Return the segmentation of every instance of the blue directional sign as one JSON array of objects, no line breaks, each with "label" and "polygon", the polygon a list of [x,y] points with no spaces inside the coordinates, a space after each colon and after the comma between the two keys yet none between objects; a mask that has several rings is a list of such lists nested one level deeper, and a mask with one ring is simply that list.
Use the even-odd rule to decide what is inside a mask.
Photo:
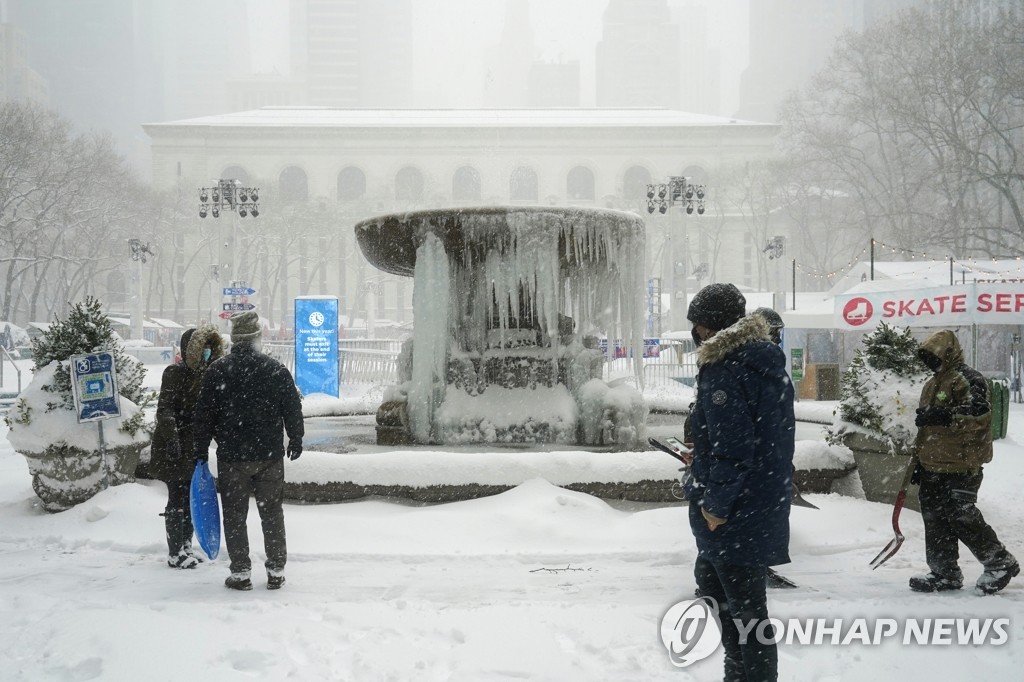
[{"label": "blue directional sign", "polygon": [[223,296],[250,296],[255,294],[258,292],[254,288],[248,287],[225,287],[223,290]]},{"label": "blue directional sign", "polygon": [[256,304],[250,303],[224,303],[222,307],[224,311],[245,311],[252,310],[256,308]]},{"label": "blue directional sign", "polygon": [[116,371],[113,354],[109,352],[99,352],[90,354],[71,356],[70,365],[72,385],[78,423],[97,421],[121,416],[116,380]]},{"label": "blue directional sign", "polygon": [[338,397],[339,391],[338,331],[338,298],[330,296],[295,298],[295,376],[296,384],[303,395],[319,393]]}]

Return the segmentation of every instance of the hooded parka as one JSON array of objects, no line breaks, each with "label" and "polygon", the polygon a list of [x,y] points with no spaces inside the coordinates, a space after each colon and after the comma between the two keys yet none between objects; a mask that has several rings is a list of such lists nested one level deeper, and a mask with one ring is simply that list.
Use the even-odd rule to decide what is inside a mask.
[{"label": "hooded parka", "polygon": [[[769,327],[760,317],[748,316],[703,342],[698,351],[698,392],[692,415],[693,438],[695,455],[685,490],[690,506],[690,523],[700,556],[713,562],[741,565],[770,566],[789,562],[788,549],[795,427],[793,386],[787,375],[784,352],[769,339]],[[701,513],[701,507],[713,515],[727,520],[711,532]]]},{"label": "hooded parka", "polygon": [[[221,336],[212,325],[204,325],[191,334],[182,350],[182,360],[165,368],[162,377],[156,419],[156,424],[151,447],[151,459],[149,469],[153,478],[166,482],[191,480],[195,467],[195,460],[193,456],[193,416],[203,377],[210,363],[224,356],[224,344]],[[203,350],[208,347],[212,350],[209,360],[203,361]]]},{"label": "hooded parka", "polygon": [[964,363],[962,349],[954,333],[947,329],[933,334],[922,343],[920,349],[938,358],[940,363],[934,375],[923,387],[920,399],[920,407],[937,409],[948,415],[951,423],[947,426],[929,425],[919,427],[916,442],[917,454],[921,464],[928,471],[940,473],[957,473],[975,471],[992,460],[991,409],[988,397],[988,383],[979,372]]}]

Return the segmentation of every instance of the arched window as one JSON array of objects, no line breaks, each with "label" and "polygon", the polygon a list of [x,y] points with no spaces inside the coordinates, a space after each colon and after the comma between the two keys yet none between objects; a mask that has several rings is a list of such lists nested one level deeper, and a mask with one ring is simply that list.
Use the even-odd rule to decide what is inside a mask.
[{"label": "arched window", "polygon": [[228,180],[238,180],[243,185],[249,185],[249,175],[245,169],[239,166],[229,166],[222,171],[220,178]]},{"label": "arched window", "polygon": [[651,174],[644,166],[632,166],[626,170],[623,180],[623,198],[627,205],[632,205],[641,201],[646,201],[647,185],[651,183]]},{"label": "arched window", "polygon": [[687,167],[683,170],[682,175],[689,178],[692,182],[700,184],[705,184],[709,181],[707,172],[703,167],[696,165],[692,165]]},{"label": "arched window", "polygon": [[457,201],[462,200],[479,200],[481,195],[481,181],[479,172],[475,168],[468,166],[457,168],[453,176],[452,185],[452,198]]},{"label": "arched window", "polygon": [[281,173],[279,179],[279,193],[282,201],[305,201],[308,197],[308,185],[306,173],[300,168],[294,166],[284,169]]},{"label": "arched window", "polygon": [[567,178],[567,197],[570,201],[577,200],[594,200],[595,196],[595,181],[593,173],[590,169],[582,166],[578,166],[569,171]]},{"label": "arched window", "polygon": [[407,166],[398,171],[395,177],[395,199],[401,201],[417,201],[421,200],[423,196],[424,184],[422,173],[417,169],[411,166]]},{"label": "arched window", "polygon": [[538,198],[538,180],[536,172],[532,168],[526,167],[517,167],[512,172],[510,179],[510,199],[514,201],[532,201],[536,202]]},{"label": "arched window", "polygon": [[364,173],[358,168],[350,166],[340,171],[337,178],[337,198],[340,200],[358,200],[364,197],[366,189],[366,181]]}]

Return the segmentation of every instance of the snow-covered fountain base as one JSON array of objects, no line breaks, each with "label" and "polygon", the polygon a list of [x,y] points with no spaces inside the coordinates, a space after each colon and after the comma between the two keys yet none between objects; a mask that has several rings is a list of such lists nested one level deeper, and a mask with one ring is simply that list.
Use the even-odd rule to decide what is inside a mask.
[{"label": "snow-covered fountain base", "polygon": [[[402,350],[398,385],[390,390],[378,413],[378,442],[382,444],[494,442],[527,442],[640,447],[644,442],[645,407],[640,391],[624,382],[610,385],[601,380],[603,356],[598,348],[598,337],[616,338],[637,349],[642,349],[644,225],[635,214],[607,210],[545,207],[489,207],[439,210],[389,215],[363,221],[354,227],[361,250],[372,264],[388,273],[414,277],[414,336]],[[642,386],[642,353],[635,353],[635,384]]]}]

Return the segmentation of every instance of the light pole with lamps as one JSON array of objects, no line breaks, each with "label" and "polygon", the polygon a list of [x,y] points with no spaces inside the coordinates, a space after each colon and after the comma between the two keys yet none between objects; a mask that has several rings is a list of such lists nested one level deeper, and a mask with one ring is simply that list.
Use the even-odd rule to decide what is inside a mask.
[{"label": "light pole with lamps", "polygon": [[214,324],[215,316],[229,317],[222,312],[218,314],[216,286],[218,282],[223,287],[227,287],[235,275],[235,248],[236,216],[243,218],[250,215],[254,218],[259,216],[258,198],[258,187],[243,187],[239,180],[220,179],[216,186],[199,188],[200,203],[199,210],[199,218],[206,218],[208,214],[218,219],[222,211],[230,211],[232,215],[232,223],[230,232],[224,239],[217,239],[217,247],[211,265],[211,303],[210,322]]},{"label": "light pole with lamps", "polygon": [[139,238],[129,238],[128,242],[131,259],[134,263],[132,271],[133,291],[131,313],[131,338],[140,340],[144,338],[143,330],[142,281],[142,264],[147,263],[146,254],[155,255],[148,244],[144,244]]},{"label": "light pole with lamps", "polygon": [[785,236],[780,235],[776,235],[768,240],[762,252],[768,254],[768,260],[776,260],[775,267],[775,288],[773,291],[773,308],[777,310],[785,310],[785,298],[781,270],[782,257],[785,252]]},{"label": "light pole with lamps", "polygon": [[[698,215],[704,214],[706,188],[705,184],[693,183],[690,178],[682,176],[670,176],[665,183],[647,184],[647,208],[649,215],[656,211],[665,215],[671,207],[677,207],[691,215],[695,209]],[[688,300],[686,283],[688,256],[685,223],[681,224],[680,238],[676,239],[669,231],[669,250],[672,262],[671,275],[672,299],[670,307],[671,326],[674,331],[684,331],[688,326],[686,311]],[[676,255],[676,247],[678,243],[681,247],[680,259]]]}]

